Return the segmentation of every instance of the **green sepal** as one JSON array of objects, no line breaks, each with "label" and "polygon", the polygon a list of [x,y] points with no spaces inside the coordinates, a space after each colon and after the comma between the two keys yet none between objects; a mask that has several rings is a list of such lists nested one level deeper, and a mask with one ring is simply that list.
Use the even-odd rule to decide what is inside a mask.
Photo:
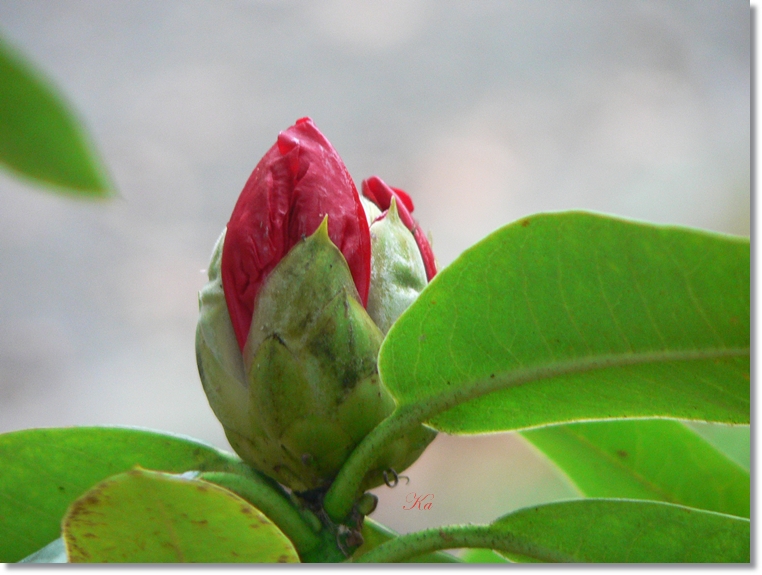
[{"label": "green sepal", "polygon": [[371,242],[371,281],[367,307],[368,313],[382,332],[386,333],[399,316],[412,304],[427,285],[426,273],[421,254],[414,237],[399,218],[396,199],[392,198],[391,204],[385,217],[372,224],[370,228]]}]

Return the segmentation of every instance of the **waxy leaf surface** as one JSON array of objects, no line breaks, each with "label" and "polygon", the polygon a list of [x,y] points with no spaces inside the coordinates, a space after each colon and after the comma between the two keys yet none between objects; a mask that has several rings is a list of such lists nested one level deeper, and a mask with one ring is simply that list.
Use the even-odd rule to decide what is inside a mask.
[{"label": "waxy leaf surface", "polygon": [[618,420],[561,425],[525,431],[521,434],[554,461],[585,495],[592,497],[610,497],[664,501],[748,518],[750,510],[750,477],[747,471],[718,451],[696,433],[680,422],[667,420]]},{"label": "waxy leaf surface", "polygon": [[99,158],[79,122],[52,86],[0,38],[0,163],[17,173],[41,182],[54,185],[57,190],[85,197],[106,197],[113,194]]},{"label": "waxy leaf surface", "polygon": [[0,460],[3,464],[0,484],[0,562],[15,562],[38,550],[60,536],[61,520],[68,506],[98,482],[112,475],[129,470],[136,466],[179,473],[191,470],[226,470],[237,463],[237,458],[200,442],[179,436],[132,428],[80,427],[23,430],[0,435]]},{"label": "waxy leaf surface", "polygon": [[510,225],[485,238],[441,272],[390,330],[379,355],[381,377],[404,410],[418,413],[429,425],[449,433],[475,433],[535,427],[551,423],[631,417],[661,417],[737,423],[749,423],[750,261],[748,239],[682,228],[650,225],[582,212],[537,214]]},{"label": "waxy leaf surface", "polygon": [[260,511],[230,491],[209,483],[162,473],[136,469],[104,480],[72,504],[63,520],[63,536],[70,562],[146,562],[157,563],[202,562],[207,563],[250,562],[254,563],[299,562],[298,555],[288,538]]}]

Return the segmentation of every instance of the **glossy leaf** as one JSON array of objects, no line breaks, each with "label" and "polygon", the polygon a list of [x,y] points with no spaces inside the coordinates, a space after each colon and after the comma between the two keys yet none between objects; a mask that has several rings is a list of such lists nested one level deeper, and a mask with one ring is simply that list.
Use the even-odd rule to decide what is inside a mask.
[{"label": "glossy leaf", "polygon": [[60,191],[87,197],[106,197],[112,195],[111,187],[101,163],[83,128],[61,96],[49,82],[14,50],[0,39],[0,163],[19,174],[56,187],[61,187]]},{"label": "glossy leaf", "polygon": [[541,450],[556,463],[584,494],[590,497],[613,497],[664,501],[748,518],[750,510],[750,478],[748,472],[722,454],[681,422],[666,420],[620,420],[559,425],[526,431],[521,434]]},{"label": "glossy leaf", "polygon": [[535,559],[568,562],[642,563],[647,562],[750,562],[750,522],[745,519],[664,503],[642,501],[585,499],[543,505],[518,511],[500,519],[493,524],[495,534],[528,541],[539,552]]},{"label": "glossy leaf", "polygon": [[70,562],[150,562],[154,563],[201,562],[209,563],[236,562],[272,563],[298,562],[298,555],[288,538],[260,511],[233,493],[210,483],[157,472],[137,469],[108,478],[95,486],[72,504],[63,520],[63,536]]},{"label": "glossy leaf", "polygon": [[694,230],[637,223],[589,213],[571,212],[536,215],[507,226],[487,237],[442,271],[390,330],[380,352],[380,370],[384,381],[404,410],[420,412],[427,423],[449,433],[474,433],[527,428],[551,423],[627,417],[662,417],[740,423],[749,423],[750,260],[748,239]]},{"label": "glossy leaf", "polygon": [[237,458],[203,443],[183,437],[133,428],[80,427],[23,430],[0,435],[0,459],[3,463],[0,486],[0,562],[15,562],[36,551],[59,536],[61,519],[70,503],[101,480],[137,466],[173,472],[192,470],[227,470],[237,465]]}]

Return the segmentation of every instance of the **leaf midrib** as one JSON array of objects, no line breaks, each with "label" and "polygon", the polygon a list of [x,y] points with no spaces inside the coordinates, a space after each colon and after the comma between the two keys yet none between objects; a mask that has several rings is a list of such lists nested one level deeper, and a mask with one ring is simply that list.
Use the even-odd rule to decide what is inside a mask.
[{"label": "leaf midrib", "polygon": [[414,412],[420,423],[460,404],[493,392],[534,382],[572,374],[577,374],[612,368],[660,363],[741,357],[750,355],[750,347],[720,348],[705,348],[694,350],[676,350],[613,354],[542,364],[528,368],[515,369],[502,373],[494,373],[465,384],[444,389],[436,393],[405,403],[404,398],[399,398],[401,410]]}]

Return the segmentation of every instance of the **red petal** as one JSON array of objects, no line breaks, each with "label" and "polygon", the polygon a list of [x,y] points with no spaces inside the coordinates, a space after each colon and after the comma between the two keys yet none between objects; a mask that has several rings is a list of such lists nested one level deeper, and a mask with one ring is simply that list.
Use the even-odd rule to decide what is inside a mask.
[{"label": "red petal", "polygon": [[230,315],[239,345],[243,349],[248,336],[257,294],[268,275],[277,264],[301,238],[313,234],[327,213],[329,237],[341,251],[346,259],[362,302],[366,305],[370,279],[370,237],[362,205],[352,179],[337,152],[308,118],[302,118],[293,126],[278,135],[278,139],[256,166],[239,197],[228,224],[221,262],[223,287]]},{"label": "red petal", "polygon": [[394,193],[398,200],[400,200],[411,213],[414,211],[414,206],[413,202],[411,198],[404,190],[397,188],[391,187]]}]

